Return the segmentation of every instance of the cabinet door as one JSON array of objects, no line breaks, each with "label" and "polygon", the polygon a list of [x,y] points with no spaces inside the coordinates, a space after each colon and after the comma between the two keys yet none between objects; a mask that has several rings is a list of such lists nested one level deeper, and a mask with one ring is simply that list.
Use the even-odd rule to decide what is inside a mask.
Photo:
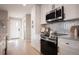
[{"label": "cabinet door", "polygon": [[42,5],[41,8],[41,24],[46,24],[46,16],[45,18],[46,14],[46,9],[44,5]]},{"label": "cabinet door", "polygon": [[46,24],[47,23],[46,20],[46,14],[50,12],[55,6],[56,5],[48,4],[43,4],[45,5],[41,5],[41,24]]},{"label": "cabinet door", "polygon": [[0,43],[0,56],[2,54],[2,50],[1,45]]},{"label": "cabinet door", "polygon": [[62,39],[62,38],[58,40],[59,53],[57,54],[62,55],[78,55],[79,54],[78,50],[79,52],[79,41],[70,40],[66,39]]},{"label": "cabinet door", "polygon": [[64,18],[65,16],[64,20],[69,20],[73,19],[76,20],[74,19],[79,18],[78,14],[79,16],[79,5],[77,4],[55,4],[55,8],[57,8],[61,6],[64,6]]},{"label": "cabinet door", "polygon": [[3,55],[5,52],[5,42],[3,41],[1,42],[0,43],[0,55]]},{"label": "cabinet door", "polygon": [[61,41],[57,41],[61,43],[58,43],[59,51],[59,53],[57,54],[62,55],[70,55],[74,54],[73,51],[64,41],[60,40]]},{"label": "cabinet door", "polygon": [[79,18],[78,13],[78,9],[79,11],[78,6],[79,5],[71,4],[67,4],[65,5],[64,6],[64,13],[65,19],[63,20],[69,20]]}]

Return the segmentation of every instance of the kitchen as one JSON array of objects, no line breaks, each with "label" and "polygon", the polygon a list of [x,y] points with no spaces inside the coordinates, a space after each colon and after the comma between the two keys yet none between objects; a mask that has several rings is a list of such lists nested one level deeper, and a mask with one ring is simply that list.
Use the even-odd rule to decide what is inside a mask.
[{"label": "kitchen", "polygon": [[[34,5],[30,4],[26,6],[29,6],[29,9],[27,8],[30,12],[29,16],[30,14],[31,16],[31,21],[29,21],[27,20],[27,23],[29,22],[32,24],[30,24],[31,26],[31,34],[30,32],[31,38],[30,36],[31,40],[31,45],[37,52],[38,50],[39,56],[40,54],[45,55],[79,55],[79,51],[78,53],[79,49],[79,10],[78,12],[79,8],[79,5],[77,4],[32,4]],[[8,12],[6,11],[1,11],[0,14],[1,16],[0,17],[3,20],[0,20],[1,23],[2,21],[0,28],[3,28],[1,29],[0,29],[0,33],[1,39],[4,39],[5,41],[6,37],[7,33],[6,35],[7,30],[4,29],[7,29],[7,25],[6,24],[8,21],[7,22],[8,18]],[[4,49],[5,50],[6,43],[0,43],[0,47],[4,47],[0,50],[0,53],[4,53],[3,54],[5,53]],[[24,32],[22,36],[26,36],[26,33]],[[24,6],[20,5],[18,5],[24,8],[24,9],[26,8]],[[24,20],[22,19],[24,23],[26,21],[26,20]],[[23,30],[26,30],[24,26]],[[22,25],[23,23],[23,27],[26,23],[24,24],[23,22]],[[25,10],[25,13],[24,11],[21,12],[24,12],[25,14],[26,10]],[[4,14],[4,17],[3,18],[2,17]],[[27,25],[29,28],[28,24]],[[3,37],[2,35],[3,33]],[[4,40],[3,42],[5,42]],[[7,4],[6,5],[7,7]]]},{"label": "kitchen", "polygon": [[[47,46],[44,46],[42,45],[43,47],[41,48],[41,50],[44,54],[48,54],[51,55],[51,54],[54,54],[54,55],[78,55],[79,53],[78,51],[79,51],[79,41],[78,41],[79,40],[79,16],[78,16],[78,13],[79,13],[78,9],[79,5],[78,4],[56,4],[56,5],[52,5],[52,6],[50,5],[50,7],[48,8],[48,7],[46,7],[46,5],[43,5],[42,7],[46,7],[47,9],[42,8],[44,11],[42,11],[43,12],[42,15],[44,16],[42,17],[41,22],[43,24],[41,26],[42,26],[42,32],[43,32],[43,36],[45,36],[48,37],[48,39],[47,38],[44,38],[43,39],[41,38],[41,40],[47,39],[48,41],[51,40],[51,42],[52,42],[52,40],[54,41],[54,39],[52,37],[56,37],[54,36],[56,34],[57,37],[58,37],[56,41],[57,42],[57,44],[55,48],[56,50],[53,51],[56,51],[56,53],[55,53],[52,51],[52,52],[50,52],[51,50],[48,49],[48,47],[52,47],[52,48],[49,49],[53,49],[53,46],[51,46],[51,44],[54,44],[52,43],[50,44],[50,45],[48,44],[49,46],[47,47]],[[61,15],[59,16],[60,18],[58,19],[58,18],[55,18],[56,16],[55,17],[52,17],[53,16],[53,14],[56,14],[56,13],[52,12],[55,11],[56,9],[59,10],[58,8],[60,8],[61,9],[61,12],[59,12],[59,15]],[[46,36],[45,30],[46,31],[46,29],[50,28],[51,30],[49,31],[50,33],[49,34],[50,36]],[[49,15],[48,18],[46,22],[46,14]],[[43,47],[46,47],[47,49],[47,50],[43,48]],[[52,35],[50,34],[52,30]],[[52,39],[50,39],[50,36],[51,36]],[[48,14],[52,14],[52,16]],[[42,51],[42,48],[44,49],[44,50]],[[46,13],[46,14],[43,14]],[[47,9],[49,9],[47,10]],[[49,5],[48,5],[49,6]],[[50,7],[51,7],[51,8]],[[63,8],[62,8],[63,7]],[[63,10],[63,11],[62,11]],[[57,14],[58,15],[58,14]],[[45,15],[45,16],[44,15]],[[45,20],[44,19],[45,19]],[[47,31],[48,32],[48,31]],[[54,34],[54,35],[53,35]],[[42,43],[41,43],[42,44]],[[47,53],[46,53],[47,52]]]}]

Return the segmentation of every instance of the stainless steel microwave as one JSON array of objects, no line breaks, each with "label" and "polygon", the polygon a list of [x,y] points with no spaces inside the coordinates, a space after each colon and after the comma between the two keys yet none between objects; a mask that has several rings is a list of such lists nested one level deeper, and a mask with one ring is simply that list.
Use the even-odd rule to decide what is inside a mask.
[{"label": "stainless steel microwave", "polygon": [[46,13],[46,21],[48,22],[55,21],[59,21],[64,19],[64,7],[62,6],[57,8],[56,8],[48,13],[47,15]]}]

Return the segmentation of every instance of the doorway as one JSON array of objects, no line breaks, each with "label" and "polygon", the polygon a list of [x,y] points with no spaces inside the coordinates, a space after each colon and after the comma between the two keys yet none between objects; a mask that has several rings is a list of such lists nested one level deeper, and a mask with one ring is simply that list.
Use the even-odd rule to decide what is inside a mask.
[{"label": "doorway", "polygon": [[[6,41],[6,51],[5,51],[5,54],[18,54],[14,52],[15,51],[18,49],[19,49],[18,46],[21,46],[21,45],[18,45],[21,40],[22,37],[22,20],[20,18],[13,18],[13,17],[10,17],[8,22],[8,37]],[[12,52],[13,51],[13,52]]]},{"label": "doorway", "polygon": [[9,21],[9,29],[8,34],[9,32],[8,39],[21,39],[21,30],[22,28],[21,19],[15,18],[10,18]]}]

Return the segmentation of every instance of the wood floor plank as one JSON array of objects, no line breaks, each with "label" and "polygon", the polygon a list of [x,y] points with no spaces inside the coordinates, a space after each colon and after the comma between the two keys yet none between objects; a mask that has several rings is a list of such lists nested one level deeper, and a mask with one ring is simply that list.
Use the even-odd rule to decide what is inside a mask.
[{"label": "wood floor plank", "polygon": [[27,40],[16,39],[14,40],[8,40],[7,47],[7,55],[40,55],[39,51],[38,53],[33,47],[32,49],[31,43],[26,41]]}]

